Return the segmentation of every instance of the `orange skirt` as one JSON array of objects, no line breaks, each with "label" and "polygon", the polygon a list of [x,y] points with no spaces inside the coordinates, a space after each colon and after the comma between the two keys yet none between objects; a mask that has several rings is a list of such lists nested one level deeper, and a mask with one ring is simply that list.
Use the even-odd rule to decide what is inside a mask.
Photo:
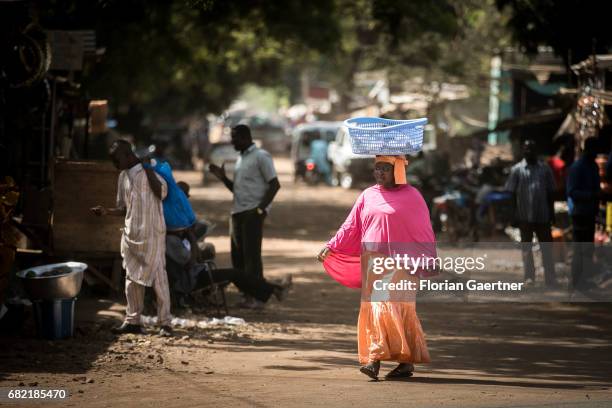
[{"label": "orange skirt", "polygon": [[366,364],[371,360],[386,361],[394,361],[402,363],[426,363],[431,362],[424,334],[416,312],[416,306],[414,302],[383,302],[361,302],[358,324],[358,351],[360,364]]}]

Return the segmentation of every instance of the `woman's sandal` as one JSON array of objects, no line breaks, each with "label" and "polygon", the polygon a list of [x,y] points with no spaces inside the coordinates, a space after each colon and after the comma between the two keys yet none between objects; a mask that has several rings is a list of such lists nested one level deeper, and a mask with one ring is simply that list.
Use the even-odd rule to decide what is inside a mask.
[{"label": "woman's sandal", "polygon": [[380,367],[380,362],[378,361],[372,361],[365,365],[361,367],[360,368],[360,372],[375,380],[378,380],[378,375]]},{"label": "woman's sandal", "polygon": [[408,378],[412,376],[414,369],[414,365],[409,363],[400,363],[397,367],[387,374],[385,375],[385,379],[391,379],[391,380],[395,379]]}]

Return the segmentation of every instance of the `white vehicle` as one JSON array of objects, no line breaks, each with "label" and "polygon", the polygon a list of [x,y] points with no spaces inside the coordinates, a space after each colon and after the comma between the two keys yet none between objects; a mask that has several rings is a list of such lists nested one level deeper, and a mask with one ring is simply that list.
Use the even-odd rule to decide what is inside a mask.
[{"label": "white vehicle", "polygon": [[232,180],[236,162],[239,156],[239,152],[235,150],[234,146],[230,143],[220,143],[213,143],[208,158],[208,163],[206,163],[204,167],[202,184],[205,184],[211,181],[217,181],[218,179],[210,172],[209,167],[210,164],[214,164],[220,167],[223,164],[227,175]]},{"label": "white vehicle", "polygon": [[365,182],[369,183],[373,183],[374,156],[356,155],[352,151],[347,129],[343,125],[337,132],[335,140],[330,143],[328,151],[328,158],[332,163],[333,168],[332,179],[332,184],[341,186],[346,189],[352,188],[359,183]]},{"label": "white vehicle", "polygon": [[304,177],[306,170],[306,161],[310,156],[310,144],[315,140],[324,140],[331,144],[335,138],[342,122],[329,122],[322,121],[318,122],[314,122],[298,125],[294,130],[292,136],[291,157],[294,167],[294,177],[296,181]]}]

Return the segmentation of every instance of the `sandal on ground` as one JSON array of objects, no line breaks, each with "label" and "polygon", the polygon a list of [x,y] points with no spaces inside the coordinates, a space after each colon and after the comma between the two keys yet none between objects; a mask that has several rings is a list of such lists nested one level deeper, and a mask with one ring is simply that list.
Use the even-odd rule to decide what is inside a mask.
[{"label": "sandal on ground", "polygon": [[413,375],[414,368],[413,364],[407,363],[400,363],[399,365],[385,376],[385,379],[393,379],[408,378]]},{"label": "sandal on ground", "polygon": [[365,365],[361,367],[360,368],[360,372],[375,380],[378,380],[378,375],[380,367],[380,362],[378,361],[372,361]]}]

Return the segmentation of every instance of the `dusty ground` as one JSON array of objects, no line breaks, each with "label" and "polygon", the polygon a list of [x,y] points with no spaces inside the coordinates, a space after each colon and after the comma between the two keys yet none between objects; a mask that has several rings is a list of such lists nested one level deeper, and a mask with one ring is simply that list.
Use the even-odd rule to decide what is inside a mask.
[{"label": "dusty ground", "polygon": [[[137,406],[175,407],[230,406],[235,407],[318,406],[339,407],[360,405],[373,406],[394,405],[424,407],[612,407],[610,385],[612,378],[612,304],[420,304],[419,311],[434,362],[418,367],[414,378],[404,382],[372,382],[357,371],[355,326],[360,295],[331,281],[313,257],[342,221],[358,192],[324,187],[293,186],[287,160],[277,160],[283,187],[267,223],[263,250],[267,277],[290,273],[294,275],[294,290],[283,304],[272,300],[264,312],[245,312],[232,307],[229,314],[245,318],[248,325],[177,331],[176,338],[125,335],[115,339],[107,330],[121,320],[123,308],[121,299],[78,299],[78,327],[75,339],[51,342],[22,337],[0,337],[0,387],[26,386],[66,388],[72,395],[62,406],[94,407]],[[197,188],[198,173],[181,173],[176,176],[193,184],[192,197],[197,212],[219,224],[210,240],[218,247],[220,265],[228,264],[227,212],[231,196],[219,183]],[[236,293],[230,293],[230,303],[237,301]],[[384,364],[383,373],[393,366]],[[509,260],[517,254],[507,254]]]}]

